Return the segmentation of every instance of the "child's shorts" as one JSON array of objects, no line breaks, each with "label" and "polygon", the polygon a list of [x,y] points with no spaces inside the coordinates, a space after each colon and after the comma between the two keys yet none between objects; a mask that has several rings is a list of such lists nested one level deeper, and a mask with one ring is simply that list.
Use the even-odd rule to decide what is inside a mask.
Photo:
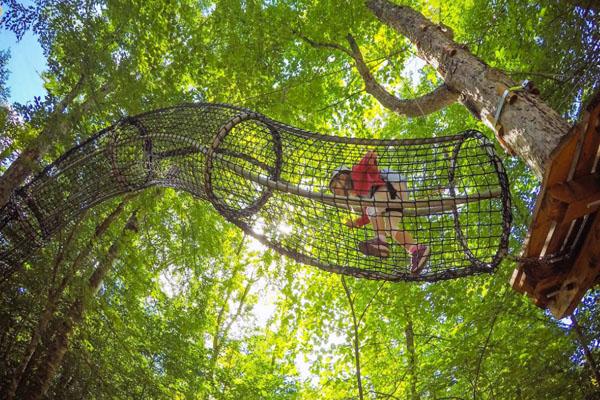
[{"label": "child's shorts", "polygon": [[391,183],[394,184],[394,183],[407,182],[406,178],[399,173],[399,172],[389,169],[383,169],[379,172],[383,180]]},{"label": "child's shorts", "polygon": [[[385,224],[385,230],[388,235],[390,235],[395,231],[400,230],[400,223],[402,218],[401,213],[387,213],[386,211],[388,207],[367,207],[365,210],[370,219],[378,217],[382,217]],[[406,178],[396,171],[388,169],[384,169],[380,171],[382,179],[392,184],[398,190],[400,190],[400,184],[403,183],[406,188]],[[386,190],[381,190],[375,192],[370,198],[379,201],[384,201],[389,202],[389,206],[393,207],[395,201],[398,201],[398,198],[392,199],[389,192]]]}]

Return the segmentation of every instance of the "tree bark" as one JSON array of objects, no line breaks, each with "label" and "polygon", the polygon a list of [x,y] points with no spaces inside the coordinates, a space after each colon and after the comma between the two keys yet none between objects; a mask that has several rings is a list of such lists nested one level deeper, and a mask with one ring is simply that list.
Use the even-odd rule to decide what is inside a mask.
[{"label": "tree bark", "polygon": [[[386,0],[366,0],[367,6],[379,20],[388,25],[407,38],[416,46],[419,56],[436,69],[449,89],[461,94],[461,100],[492,129],[497,130],[493,122],[500,95],[503,90],[518,85],[509,76],[498,70],[490,67],[462,46],[453,41],[449,34],[417,12],[409,7],[395,5]],[[570,128],[567,122],[557,113],[536,96],[523,91],[519,91],[513,104],[505,104],[499,122],[503,132],[503,140],[532,170],[539,178],[543,177],[546,165],[553,151]]]},{"label": "tree bark", "polygon": [[41,364],[37,368],[24,391],[23,398],[30,400],[36,400],[42,398],[45,394],[50,386],[53,377],[58,369],[67,350],[69,337],[73,330],[74,326],[81,322],[85,310],[85,306],[93,296],[97,293],[104,278],[108,272],[112,267],[127,236],[127,231],[137,231],[137,221],[136,212],[133,212],[118,238],[113,241],[104,259],[88,279],[88,283],[86,287],[79,297],[72,303],[66,311],[63,319],[54,335],[54,339],[48,348],[47,355]]}]

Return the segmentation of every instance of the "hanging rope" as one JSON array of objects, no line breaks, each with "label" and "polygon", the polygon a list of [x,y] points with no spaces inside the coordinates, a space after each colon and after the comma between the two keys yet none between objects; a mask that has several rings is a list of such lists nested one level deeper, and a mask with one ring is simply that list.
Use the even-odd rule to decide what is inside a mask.
[{"label": "hanging rope", "polygon": [[[10,202],[0,211],[0,256],[2,273],[8,276],[59,230],[74,220],[85,210],[116,196],[154,186],[172,187],[209,201],[221,215],[269,247],[295,260],[332,272],[372,279],[422,281],[433,281],[493,271],[506,252],[511,216],[507,177],[493,147],[479,132],[471,130],[455,135],[437,138],[394,140],[355,139],[325,136],[288,126],[246,109],[220,104],[188,104],[129,117],[102,131],[66,153],[13,195]],[[359,193],[358,188],[364,183],[357,179],[360,160],[368,159],[377,172],[368,193]],[[340,193],[336,186],[343,175],[355,181]],[[341,175],[332,175],[342,165],[348,166]],[[362,227],[352,221],[363,220]]]}]

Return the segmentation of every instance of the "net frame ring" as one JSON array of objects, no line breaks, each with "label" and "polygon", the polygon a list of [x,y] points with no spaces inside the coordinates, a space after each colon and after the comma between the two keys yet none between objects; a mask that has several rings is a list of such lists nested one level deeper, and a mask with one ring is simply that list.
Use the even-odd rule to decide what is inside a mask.
[{"label": "net frame ring", "polygon": [[[221,126],[208,148],[206,154],[206,158],[204,166],[204,183],[205,193],[207,198],[215,208],[220,213],[235,220],[245,217],[250,217],[260,210],[266,203],[272,195],[273,191],[270,187],[263,186],[262,194],[248,206],[238,209],[234,209],[215,195],[213,187],[213,167],[215,156],[224,140],[235,127],[245,122],[254,121],[267,128],[273,140],[273,148],[275,156],[275,165],[267,169],[269,180],[278,181],[280,176],[283,162],[281,135],[275,124],[267,118],[261,114],[253,112],[245,112],[237,115],[231,118]],[[249,157],[248,158],[257,162],[259,161]],[[239,171],[232,171],[239,174]]]},{"label": "net frame ring", "polygon": [[476,257],[469,247],[460,222],[460,213],[455,203],[452,207],[452,211],[456,236],[459,243],[462,248],[465,255],[476,269],[486,272],[492,271],[496,268],[507,252],[510,231],[512,219],[511,206],[508,178],[506,172],[500,159],[495,152],[493,144],[480,132],[476,130],[469,130],[464,132],[463,136],[454,147],[450,164],[448,171],[448,179],[449,183],[448,188],[452,198],[456,197],[455,185],[454,183],[456,171],[458,165],[457,161],[462,147],[466,140],[471,139],[477,140],[480,148],[484,151],[488,158],[496,173],[501,190],[500,199],[502,203],[502,233],[499,238],[498,249],[492,259],[489,263],[483,262]]},{"label": "net frame ring", "polygon": [[[111,166],[111,173],[115,181],[125,189],[131,191],[137,190],[148,186],[152,180],[154,175],[153,150],[153,145],[152,138],[148,131],[139,118],[130,116],[124,118],[119,121],[111,128],[112,134],[108,142],[106,149]],[[123,174],[124,170],[119,166],[119,152],[123,152],[125,145],[137,145],[138,140],[141,146],[142,158],[146,176],[140,177],[139,182],[133,182],[132,178]],[[137,130],[137,137],[123,138],[122,130],[127,127],[132,127]]]}]

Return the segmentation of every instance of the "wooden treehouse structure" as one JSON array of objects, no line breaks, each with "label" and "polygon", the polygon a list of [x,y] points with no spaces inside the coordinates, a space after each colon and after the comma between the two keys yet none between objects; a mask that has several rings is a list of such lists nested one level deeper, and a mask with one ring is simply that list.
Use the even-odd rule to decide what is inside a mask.
[{"label": "wooden treehouse structure", "polygon": [[549,309],[556,318],[563,318],[571,314],[588,290],[600,281],[600,165],[600,94],[597,94],[588,107],[581,121],[575,125],[554,152],[549,163],[535,207],[532,221],[520,261],[511,278],[512,289],[530,296],[534,303],[540,307]]}]

